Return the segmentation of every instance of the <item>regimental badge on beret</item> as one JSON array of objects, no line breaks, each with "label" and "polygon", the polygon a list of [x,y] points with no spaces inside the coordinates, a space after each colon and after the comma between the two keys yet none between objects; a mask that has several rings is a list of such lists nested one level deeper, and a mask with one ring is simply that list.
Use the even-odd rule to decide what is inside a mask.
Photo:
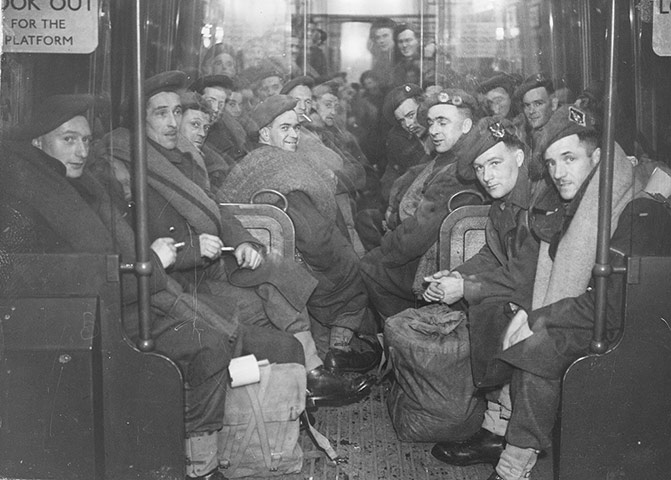
[{"label": "regimental badge on beret", "polygon": [[438,94],[438,100],[440,103],[451,104],[458,107],[462,105],[463,99],[458,95],[450,95],[448,92],[442,91]]},{"label": "regimental badge on beret", "polygon": [[404,87],[405,92],[408,93],[411,91],[411,86],[407,84]]},{"label": "regimental badge on beret", "polygon": [[583,127],[587,128],[586,114],[582,111],[575,107],[569,105],[568,112],[568,116],[569,120]]},{"label": "regimental badge on beret", "polygon": [[488,128],[494,138],[499,140],[504,138],[506,133],[505,129],[501,123],[502,122],[498,121],[494,123],[489,125]]}]

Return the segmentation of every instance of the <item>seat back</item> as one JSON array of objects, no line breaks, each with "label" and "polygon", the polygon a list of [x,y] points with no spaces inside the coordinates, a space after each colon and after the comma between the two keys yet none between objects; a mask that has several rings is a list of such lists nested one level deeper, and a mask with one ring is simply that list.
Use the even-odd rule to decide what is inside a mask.
[{"label": "seat back", "polygon": [[0,433],[0,476],[14,478],[66,478],[78,480],[99,480],[117,478],[148,478],[183,479],[185,474],[184,460],[183,381],[177,366],[170,359],[155,353],[140,353],[122,331],[119,266],[118,256],[84,255],[12,255],[8,257],[11,267],[11,283],[6,296],[0,296]]},{"label": "seat back", "polygon": [[236,217],[248,231],[270,250],[279,253],[286,258],[294,258],[295,250],[295,231],[293,223],[288,215],[278,207],[268,204],[253,204],[221,203],[220,208],[225,209]]},{"label": "seat back", "polygon": [[628,260],[624,305],[624,331],[620,341],[603,355],[589,355],[574,362],[566,372],[563,380],[559,476],[560,480],[625,479],[655,479],[668,478],[671,470],[671,420],[669,399],[671,395],[671,329],[670,325],[671,301],[668,290],[671,280],[671,257],[633,257]]},{"label": "seat back", "polygon": [[478,252],[485,243],[485,228],[490,207],[489,205],[477,205],[475,206],[463,206],[456,209],[446,217],[441,226],[439,237],[439,270],[450,270],[456,268]]}]

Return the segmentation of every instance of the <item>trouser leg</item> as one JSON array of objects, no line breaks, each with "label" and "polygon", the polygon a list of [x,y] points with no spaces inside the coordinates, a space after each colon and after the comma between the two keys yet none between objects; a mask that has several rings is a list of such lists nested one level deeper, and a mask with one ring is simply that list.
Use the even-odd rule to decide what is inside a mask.
[{"label": "trouser leg", "polygon": [[505,436],[511,414],[511,407],[509,385],[505,385],[502,389],[495,392],[487,396],[487,409],[485,412],[482,427],[487,430],[499,436]]},{"label": "trouser leg", "polygon": [[520,447],[540,450],[551,447],[552,443],[551,435],[556,419],[560,395],[560,380],[541,377],[522,370],[514,370],[511,386],[513,409],[506,436],[507,443]]}]

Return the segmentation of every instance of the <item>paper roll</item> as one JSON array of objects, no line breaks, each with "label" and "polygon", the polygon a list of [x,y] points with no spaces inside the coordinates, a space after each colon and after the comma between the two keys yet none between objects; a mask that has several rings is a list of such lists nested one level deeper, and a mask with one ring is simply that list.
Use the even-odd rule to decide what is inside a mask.
[{"label": "paper roll", "polygon": [[251,354],[245,356],[234,358],[231,361],[228,368],[231,380],[231,387],[237,387],[252,384],[260,381],[260,369],[255,355]]}]

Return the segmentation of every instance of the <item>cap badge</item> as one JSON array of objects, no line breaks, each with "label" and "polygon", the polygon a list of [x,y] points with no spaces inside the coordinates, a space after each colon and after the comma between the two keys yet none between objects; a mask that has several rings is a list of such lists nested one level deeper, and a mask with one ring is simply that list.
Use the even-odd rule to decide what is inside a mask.
[{"label": "cap badge", "polygon": [[583,127],[587,128],[587,121],[586,114],[580,110],[574,107],[570,106],[568,110],[569,116],[569,120]]},{"label": "cap badge", "polygon": [[409,85],[405,85],[404,88],[404,89],[408,94],[411,90],[411,87]]},{"label": "cap badge", "polygon": [[447,92],[443,91],[439,93],[437,98],[440,103],[449,104],[457,107],[462,105],[463,101],[462,97],[458,95],[451,95]]},{"label": "cap badge", "polygon": [[497,122],[492,124],[488,126],[488,128],[492,135],[495,139],[500,140],[504,138],[506,132],[501,122]]}]

